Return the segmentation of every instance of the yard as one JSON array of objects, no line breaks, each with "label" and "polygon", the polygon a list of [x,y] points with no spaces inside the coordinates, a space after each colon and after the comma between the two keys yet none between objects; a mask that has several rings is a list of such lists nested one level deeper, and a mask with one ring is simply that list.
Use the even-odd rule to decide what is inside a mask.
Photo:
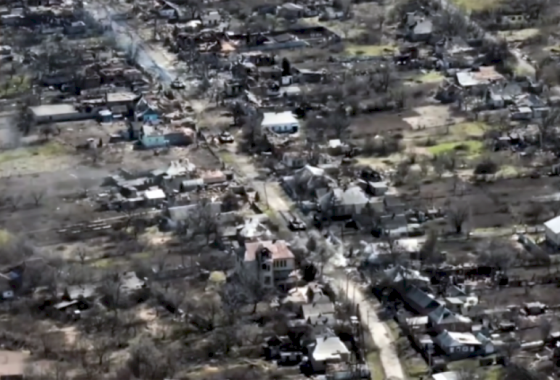
[{"label": "yard", "polygon": [[498,8],[501,4],[501,1],[474,0],[452,0],[453,3],[459,8],[467,12],[477,12],[486,11]]},{"label": "yard", "polygon": [[390,45],[356,45],[352,44],[345,47],[345,53],[348,55],[358,56],[362,55],[367,56],[375,56],[392,55],[397,49],[397,47]]}]

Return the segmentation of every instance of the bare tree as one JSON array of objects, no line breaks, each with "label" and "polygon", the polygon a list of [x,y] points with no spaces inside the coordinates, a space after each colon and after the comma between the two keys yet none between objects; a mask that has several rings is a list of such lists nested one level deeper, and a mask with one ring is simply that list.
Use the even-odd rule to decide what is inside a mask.
[{"label": "bare tree", "polygon": [[219,213],[213,209],[215,205],[211,203],[208,199],[203,199],[198,205],[196,212],[192,215],[192,224],[197,227],[197,231],[202,234],[206,237],[206,244],[209,245],[210,243],[210,239],[213,235],[217,239],[219,235],[220,230]]},{"label": "bare tree", "polygon": [[552,330],[552,326],[549,320],[545,318],[541,318],[539,321],[539,329],[541,336],[541,340],[546,343],[548,340],[550,336],[550,334]]},{"label": "bare tree", "polygon": [[456,234],[460,234],[463,232],[463,228],[464,224],[468,221],[470,214],[470,205],[465,202],[460,202],[456,201],[456,202],[451,203],[447,209],[447,215],[450,223],[454,229]]},{"label": "bare tree", "polygon": [[329,117],[329,122],[332,129],[336,138],[339,139],[343,137],[344,133],[347,129],[349,127],[350,123],[348,119],[342,112],[338,112],[330,118]]},{"label": "bare tree", "polygon": [[101,336],[97,336],[92,342],[92,352],[96,359],[96,364],[100,367],[105,369],[109,369],[110,363],[110,355],[112,350],[115,346],[115,341],[111,337]]},{"label": "bare tree", "polygon": [[507,274],[508,269],[513,265],[515,259],[513,247],[508,242],[497,238],[487,240],[486,239],[478,249],[478,256],[477,260],[479,265],[488,266],[497,270],[502,271]]},{"label": "bare tree", "polygon": [[84,265],[86,260],[88,256],[88,251],[84,245],[82,243],[75,248],[75,253],[79,260],[82,266]]},{"label": "bare tree", "polygon": [[320,277],[322,277],[324,272],[324,269],[327,263],[333,258],[334,254],[334,252],[326,247],[321,247],[318,252],[317,255],[317,259],[320,265],[320,274],[319,272]]},{"label": "bare tree", "polygon": [[31,192],[31,196],[36,207],[40,205],[41,201],[45,195],[45,191],[42,189],[36,189]]},{"label": "bare tree", "polygon": [[428,235],[425,241],[420,250],[420,259],[423,263],[427,263],[427,264],[435,262],[437,252],[437,248],[438,236],[437,231],[433,230],[428,231]]},{"label": "bare tree", "polygon": [[130,357],[128,365],[132,373],[139,379],[159,379],[172,378],[175,374],[177,367],[175,364],[178,358],[171,352],[163,352],[159,350],[151,339],[147,338],[143,338],[139,341],[130,347]]},{"label": "bare tree", "polygon": [[20,194],[14,195],[16,194],[12,195],[11,195],[5,198],[6,203],[11,207],[12,211],[16,211],[19,207],[23,199],[23,196]]},{"label": "bare tree", "polygon": [[60,129],[51,124],[44,124],[40,129],[40,133],[44,140],[48,141],[50,138],[52,136],[60,133]]}]

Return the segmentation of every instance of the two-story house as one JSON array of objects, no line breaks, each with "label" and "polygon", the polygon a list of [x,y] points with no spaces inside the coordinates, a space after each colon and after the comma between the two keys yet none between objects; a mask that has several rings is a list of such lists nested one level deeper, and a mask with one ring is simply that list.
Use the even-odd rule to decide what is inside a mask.
[{"label": "two-story house", "polygon": [[284,240],[271,240],[267,241],[246,242],[244,251],[240,257],[240,269],[250,272],[258,278],[265,287],[281,287],[288,288],[295,279],[292,274],[295,269],[295,257]]}]

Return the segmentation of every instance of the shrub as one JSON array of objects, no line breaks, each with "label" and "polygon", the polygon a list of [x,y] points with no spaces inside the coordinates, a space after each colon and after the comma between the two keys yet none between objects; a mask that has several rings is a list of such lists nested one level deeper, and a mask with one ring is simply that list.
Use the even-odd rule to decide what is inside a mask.
[{"label": "shrub", "polygon": [[477,164],[474,170],[475,175],[476,174],[493,174],[497,172],[499,167],[499,166],[496,162],[489,158],[484,158],[481,162]]}]

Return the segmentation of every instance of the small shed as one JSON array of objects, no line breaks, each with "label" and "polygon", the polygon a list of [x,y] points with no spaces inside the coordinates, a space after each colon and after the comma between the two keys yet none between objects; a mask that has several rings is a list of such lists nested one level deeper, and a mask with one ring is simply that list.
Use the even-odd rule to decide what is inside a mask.
[{"label": "small shed", "polygon": [[560,247],[560,216],[558,216],[544,223],[545,231],[546,242],[555,247]]}]

